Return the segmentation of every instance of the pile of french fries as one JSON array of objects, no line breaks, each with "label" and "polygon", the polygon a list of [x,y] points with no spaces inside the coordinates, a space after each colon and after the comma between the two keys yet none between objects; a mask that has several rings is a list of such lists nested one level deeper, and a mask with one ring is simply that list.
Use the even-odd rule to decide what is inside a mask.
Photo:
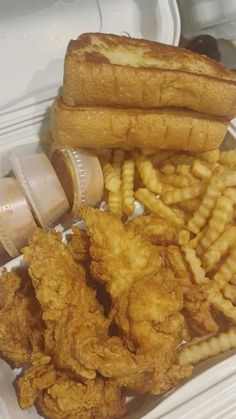
[{"label": "pile of french fries", "polygon": [[222,152],[218,149],[208,152],[192,154],[168,151],[142,150],[138,149],[130,151],[121,149],[115,149],[104,152],[101,158],[107,195],[108,210],[120,217],[131,217],[134,212],[136,200],[144,206],[144,213],[156,214],[165,223],[173,224],[178,232],[178,243],[185,257],[186,263],[191,273],[192,282],[196,284],[209,284],[208,302],[219,312],[228,319],[232,326],[215,336],[208,337],[202,337],[196,342],[191,342],[181,351],[180,362],[184,364],[189,362],[195,364],[202,360],[232,348],[236,346],[236,303],[236,151],[232,150]]}]

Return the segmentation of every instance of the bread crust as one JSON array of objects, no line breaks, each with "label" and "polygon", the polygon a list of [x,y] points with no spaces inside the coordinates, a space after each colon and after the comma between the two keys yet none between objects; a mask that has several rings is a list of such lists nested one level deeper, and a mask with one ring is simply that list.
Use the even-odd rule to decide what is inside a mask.
[{"label": "bread crust", "polygon": [[52,106],[51,115],[51,125],[50,125],[52,136],[55,142],[61,145],[69,147],[86,148],[107,148],[122,147],[126,148],[141,147],[152,147],[156,149],[195,151],[207,151],[219,147],[223,139],[227,129],[227,121],[222,118],[214,118],[208,115],[200,114],[182,109],[177,110],[172,108],[150,109],[121,109],[109,107],[99,107],[93,108],[79,107],[71,108],[64,104],[61,98],[57,98]]},{"label": "bread crust", "polygon": [[64,102],[69,106],[113,106],[146,108],[171,107],[185,107],[193,111],[224,117],[230,119],[236,115],[236,83],[225,80],[177,70],[173,70],[146,68],[135,68],[108,64],[110,63],[78,62],[77,63],[72,56],[66,58],[65,65],[63,96]]},{"label": "bread crust", "polygon": [[[112,106],[145,108],[172,107],[184,107],[199,112],[224,117],[230,119],[236,115],[236,78],[233,72],[213,60],[187,50],[150,41],[105,34],[82,34],[78,40],[69,42],[65,59],[63,99],[68,106]],[[127,64],[124,59],[130,60],[133,64]]]}]

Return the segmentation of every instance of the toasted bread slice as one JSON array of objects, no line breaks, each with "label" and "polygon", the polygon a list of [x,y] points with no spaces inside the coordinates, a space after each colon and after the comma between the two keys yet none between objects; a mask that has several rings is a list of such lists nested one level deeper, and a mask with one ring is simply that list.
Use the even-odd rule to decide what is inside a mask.
[{"label": "toasted bread slice", "polygon": [[219,147],[223,139],[227,129],[227,121],[222,118],[218,118],[182,109],[166,108],[143,110],[145,109],[121,109],[110,107],[69,107],[63,103],[62,98],[57,98],[53,105],[51,115],[51,131],[54,141],[64,146],[86,148],[101,148],[122,147],[127,148],[138,147],[142,148],[147,147],[152,147],[158,149],[197,151],[207,151]]},{"label": "toasted bread slice", "polygon": [[90,33],[81,35],[77,40],[70,41],[65,58],[63,100],[69,106],[83,105],[88,106],[114,106],[148,108],[162,107],[167,106],[184,107],[204,113],[230,118],[236,115],[236,77],[234,73],[215,61],[196,53],[173,46],[169,46],[156,42],[100,33]]}]

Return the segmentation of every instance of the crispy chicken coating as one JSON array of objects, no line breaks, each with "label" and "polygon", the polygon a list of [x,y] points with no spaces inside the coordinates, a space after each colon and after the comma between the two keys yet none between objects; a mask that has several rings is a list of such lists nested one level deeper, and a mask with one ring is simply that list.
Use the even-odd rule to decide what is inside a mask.
[{"label": "crispy chicken coating", "polygon": [[56,369],[51,362],[50,357],[38,352],[33,352],[31,359],[31,366],[17,380],[19,403],[22,409],[26,409],[30,407],[35,403],[40,413],[51,419],[77,419],[82,418],[86,419],[95,418],[104,418],[109,419],[123,416],[125,409],[125,398],[119,386],[112,380],[105,380],[100,379],[79,381]]},{"label": "crispy chicken coating", "polygon": [[1,355],[5,357],[12,362],[15,367],[18,367],[26,363],[29,359],[31,351],[38,333],[42,334],[42,323],[40,318],[41,312],[31,284],[27,277],[22,277],[16,271],[8,272],[5,269],[0,278],[0,349]]},{"label": "crispy chicken coating", "polygon": [[[165,268],[165,262],[160,255],[160,250],[136,232],[124,226],[117,217],[110,213],[103,213],[97,209],[82,207],[80,213],[86,223],[87,231],[91,241],[90,253],[92,258],[91,271],[95,278],[104,283],[112,298],[113,306],[113,316],[129,348],[139,354],[144,355],[146,359],[152,362],[153,370],[149,384],[143,382],[143,387],[154,393],[160,392],[166,385],[167,380],[162,381],[177,359],[178,347],[187,333],[184,317],[181,313],[183,306],[183,287],[170,269]],[[186,370],[178,372],[180,377],[190,372]]]},{"label": "crispy chicken coating", "polygon": [[46,325],[45,340],[46,352],[51,355],[53,360],[58,367],[67,369],[85,378],[92,379],[96,377],[96,370],[104,376],[117,378],[125,376],[132,378],[147,369],[147,363],[142,356],[137,357],[127,350],[119,337],[109,337],[109,321],[105,318],[101,305],[97,302],[95,291],[88,287],[85,280],[85,272],[82,266],[76,263],[67,247],[61,241],[61,236],[54,232],[48,232],[37,229],[30,241],[28,247],[24,249],[24,257],[29,265],[29,271],[43,314],[43,319]]}]

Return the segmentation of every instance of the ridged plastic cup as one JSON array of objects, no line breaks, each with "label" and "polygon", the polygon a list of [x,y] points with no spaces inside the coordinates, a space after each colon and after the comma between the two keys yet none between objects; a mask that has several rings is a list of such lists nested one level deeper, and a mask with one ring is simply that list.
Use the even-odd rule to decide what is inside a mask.
[{"label": "ridged plastic cup", "polygon": [[48,157],[43,153],[36,153],[22,156],[15,153],[10,153],[10,159],[14,173],[22,190],[27,198],[34,214],[40,226],[44,228],[48,228],[54,226],[69,209],[69,204],[65,193]]},{"label": "ridged plastic cup", "polygon": [[5,251],[12,257],[18,256],[20,249],[26,245],[28,238],[33,232],[36,226],[36,223],[33,216],[27,201],[19,186],[14,178],[1,178],[0,181],[0,240]]},{"label": "ridged plastic cup", "polygon": [[78,209],[81,204],[95,206],[100,203],[103,195],[104,187],[104,182],[102,169],[99,161],[95,154],[85,149],[71,149],[60,147],[54,144],[51,148],[49,155],[51,162],[65,192],[70,205],[70,217],[76,216],[76,214]]}]

